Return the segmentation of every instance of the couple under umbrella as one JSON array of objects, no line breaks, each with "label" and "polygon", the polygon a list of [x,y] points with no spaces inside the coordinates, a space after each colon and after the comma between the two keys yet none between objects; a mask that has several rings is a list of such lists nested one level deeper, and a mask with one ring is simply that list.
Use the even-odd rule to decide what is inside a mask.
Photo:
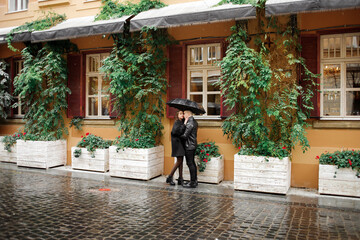
[{"label": "couple under umbrella", "polygon": [[[170,174],[165,181],[171,185],[175,185],[173,180],[173,176],[176,170],[179,169],[179,173],[178,184],[186,188],[196,188],[198,184],[197,179],[197,168],[195,162],[195,152],[197,145],[197,133],[198,125],[196,121],[193,116],[195,114],[204,114],[205,110],[197,104],[197,103],[187,99],[176,98],[166,103],[171,107],[173,107],[179,110],[176,114],[175,119],[176,119],[171,133],[172,153],[172,157],[176,157],[176,161]],[[182,176],[183,164],[183,159],[185,155],[187,165],[189,169],[190,175],[190,182],[185,183]]]}]

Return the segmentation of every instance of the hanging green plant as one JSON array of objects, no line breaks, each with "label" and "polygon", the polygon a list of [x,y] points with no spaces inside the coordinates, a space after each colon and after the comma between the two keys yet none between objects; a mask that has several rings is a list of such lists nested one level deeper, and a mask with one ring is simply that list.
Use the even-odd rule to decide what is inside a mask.
[{"label": "hanging green plant", "polygon": [[54,12],[48,12],[36,20],[31,22],[27,22],[24,24],[11,30],[6,36],[6,40],[8,44],[8,48],[15,52],[19,50],[15,48],[12,46],[12,42],[15,33],[20,33],[28,31],[28,32],[39,31],[51,28],[52,27],[65,20],[66,20],[66,16],[65,14],[61,15]]},{"label": "hanging green plant", "polygon": [[[307,69],[304,60],[299,57],[298,32],[294,30],[293,25],[289,24],[283,28],[270,19],[265,19],[265,10],[261,9],[256,12],[263,15],[257,17],[259,30],[251,43],[245,27],[239,24],[232,27],[232,34],[228,39],[229,45],[226,55],[220,63],[222,71],[222,78],[219,82],[220,88],[225,98],[225,104],[231,109],[236,109],[235,113],[225,120],[222,125],[223,131],[233,142],[236,147],[241,146],[239,154],[268,156],[282,158],[288,156],[296,144],[300,143],[304,151],[309,147],[305,129],[309,124],[305,121],[309,115],[309,111],[313,109],[311,98],[314,94],[311,87],[316,85],[314,78],[318,77]],[[265,41],[271,39],[262,28],[264,25],[268,29],[278,29],[274,43],[275,47],[270,50],[265,47]],[[296,73],[299,66],[303,66],[310,88],[305,89],[298,83]],[[257,3],[264,8],[266,2],[261,0]],[[252,43],[255,49],[251,48]],[[285,65],[288,69],[283,69]]]},{"label": "hanging green plant", "polygon": [[[25,123],[24,130],[27,134],[28,140],[42,140],[47,141],[61,139],[67,132],[64,122],[64,117],[67,106],[66,96],[71,92],[67,85],[67,64],[63,54],[77,50],[76,46],[68,41],[57,41],[55,42],[49,42],[42,46],[42,44],[29,44],[23,49],[22,53],[24,60],[24,67],[14,81],[15,90],[15,94],[23,99],[25,113],[24,117]],[[18,103],[14,103],[15,108]]]},{"label": "hanging green plant", "polygon": [[136,15],[144,11],[155,8],[161,8],[167,6],[159,0],[142,0],[138,3],[135,3],[127,2],[124,4],[111,0],[102,0],[102,5],[100,13],[95,17],[95,20],[106,20],[112,18],[119,18],[123,16],[127,16]]},{"label": "hanging green plant", "polygon": [[[123,35],[113,35],[115,45],[112,52],[108,58],[104,60],[101,70],[105,73],[108,79],[111,79],[110,86],[110,91],[114,99],[113,104],[118,114],[119,120],[119,129],[122,134],[121,138],[125,138],[129,140],[120,140],[117,146],[122,147],[145,146],[152,147],[159,144],[163,128],[162,121],[165,106],[164,97],[166,93],[167,81],[165,75],[167,58],[165,54],[166,46],[171,43],[168,35],[166,29],[155,29],[145,27],[141,32],[131,33],[126,33]],[[152,138],[155,141],[147,141]],[[137,142],[140,140],[145,142]]]},{"label": "hanging green plant", "polygon": [[3,61],[0,61],[0,118],[6,119],[8,114],[7,111],[11,104],[12,98],[11,94],[9,92],[9,88],[10,82],[9,75],[6,71],[7,64]]},{"label": "hanging green plant", "polygon": [[73,127],[74,125],[74,128],[81,131],[82,129],[83,122],[83,118],[81,117],[73,117],[70,122],[69,124],[69,128]]}]

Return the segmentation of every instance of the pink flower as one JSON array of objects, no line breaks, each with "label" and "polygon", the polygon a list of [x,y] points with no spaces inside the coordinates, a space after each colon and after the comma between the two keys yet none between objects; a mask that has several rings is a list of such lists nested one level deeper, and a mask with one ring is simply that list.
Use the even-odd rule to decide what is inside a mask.
[{"label": "pink flower", "polygon": [[90,133],[86,133],[86,136],[90,135],[88,134]]}]

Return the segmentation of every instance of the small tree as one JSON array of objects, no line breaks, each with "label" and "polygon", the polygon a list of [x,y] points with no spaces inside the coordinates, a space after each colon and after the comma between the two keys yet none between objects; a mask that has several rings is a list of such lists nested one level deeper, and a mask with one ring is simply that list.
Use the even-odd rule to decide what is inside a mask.
[{"label": "small tree", "polygon": [[6,64],[4,61],[0,61],[0,118],[6,119],[7,117],[7,110],[10,106],[11,105],[12,97],[10,93],[9,92],[9,86],[10,82],[9,75],[10,74],[6,73]]}]

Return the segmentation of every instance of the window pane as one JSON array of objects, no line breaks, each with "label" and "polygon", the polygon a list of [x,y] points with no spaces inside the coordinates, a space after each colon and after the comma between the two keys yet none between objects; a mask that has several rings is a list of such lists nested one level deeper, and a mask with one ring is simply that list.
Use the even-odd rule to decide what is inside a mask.
[{"label": "window pane", "polygon": [[110,82],[109,80],[104,77],[102,77],[102,84],[101,88],[102,87],[101,89],[102,95],[106,95],[109,94]]},{"label": "window pane", "polygon": [[220,47],[218,46],[211,46],[207,47],[208,54],[208,58],[207,60],[209,65],[214,65],[220,58]]},{"label": "window pane", "polygon": [[88,61],[88,72],[98,72],[99,64],[99,57],[97,56],[89,56]]},{"label": "window pane", "polygon": [[351,64],[347,64],[346,67],[346,87],[349,88],[360,88],[360,63],[353,63]]},{"label": "window pane", "polygon": [[340,38],[335,38],[335,57],[340,57],[340,47],[341,49],[340,42]]},{"label": "window pane", "polygon": [[101,98],[102,100],[101,99],[102,103],[102,115],[104,116],[109,115],[109,97],[107,96],[108,97],[103,97]]},{"label": "window pane", "polygon": [[210,91],[220,91],[220,90],[219,86],[215,86],[214,84],[219,80],[220,76],[220,70],[210,70],[206,73],[208,74],[207,85],[207,90]]},{"label": "window pane", "polygon": [[190,95],[190,100],[195,101],[197,103],[201,106],[203,106],[203,99],[202,95]]},{"label": "window pane", "polygon": [[323,56],[324,58],[328,58],[329,57],[328,52],[329,44],[329,40],[327,39],[323,39]]},{"label": "window pane", "polygon": [[208,104],[207,113],[209,115],[220,115],[220,94],[209,94],[208,97],[208,101],[207,106]]},{"label": "window pane", "polygon": [[190,48],[190,65],[203,65],[203,48],[201,47],[192,47],[194,48]]},{"label": "window pane", "polygon": [[329,57],[332,58],[335,56],[335,43],[334,38],[330,38],[329,41],[329,51],[330,49],[329,53],[330,51]]},{"label": "window pane", "polygon": [[324,91],[323,96],[323,108],[324,116],[340,116],[340,92],[338,91]]},{"label": "window pane", "polygon": [[340,83],[340,65],[338,64],[334,65],[325,65],[323,71],[323,77],[324,89],[329,89],[340,88],[341,84]]},{"label": "window pane", "polygon": [[191,71],[190,74],[190,91],[193,92],[202,92],[203,88],[203,72],[201,71]]},{"label": "window pane", "polygon": [[347,57],[351,57],[352,53],[352,43],[351,45],[352,41],[352,37],[346,37],[346,55]]},{"label": "window pane", "polygon": [[89,77],[89,83],[88,94],[91,95],[97,95],[98,93],[98,77]]},{"label": "window pane", "polygon": [[347,91],[346,94],[346,115],[351,116],[357,115],[356,116],[360,115],[360,91]]},{"label": "window pane", "polygon": [[98,98],[96,97],[90,97],[88,103],[89,101],[88,110],[89,116],[97,116],[98,114]]}]

